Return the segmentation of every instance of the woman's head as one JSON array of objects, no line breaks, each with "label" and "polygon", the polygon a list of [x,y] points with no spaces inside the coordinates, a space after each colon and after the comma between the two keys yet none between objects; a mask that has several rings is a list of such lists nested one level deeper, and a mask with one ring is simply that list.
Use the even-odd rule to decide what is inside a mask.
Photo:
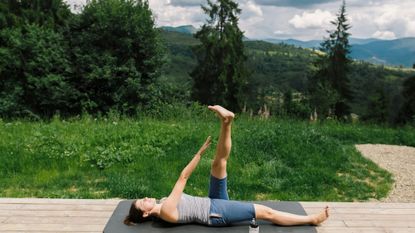
[{"label": "woman's head", "polygon": [[152,198],[147,198],[147,197],[143,199],[138,199],[133,201],[130,207],[129,213],[124,220],[124,224],[129,225],[133,224],[134,223],[140,223],[151,220],[151,211],[154,207],[156,204],[156,199]]}]

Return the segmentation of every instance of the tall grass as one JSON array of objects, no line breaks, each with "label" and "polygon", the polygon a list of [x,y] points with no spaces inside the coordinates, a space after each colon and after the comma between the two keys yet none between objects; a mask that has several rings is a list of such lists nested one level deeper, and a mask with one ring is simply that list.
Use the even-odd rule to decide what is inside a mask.
[{"label": "tall grass", "polygon": [[[7,197],[107,198],[111,197],[132,198],[147,196],[162,197],[168,195],[181,170],[193,156],[208,135],[212,135],[214,143],[204,157],[188,183],[185,192],[195,195],[207,195],[210,165],[214,154],[220,126],[216,117],[204,108],[196,107],[178,112],[172,108],[171,112],[157,116],[158,120],[145,116],[135,119],[122,117],[117,115],[96,119],[90,116],[67,120],[56,118],[49,122],[30,122],[26,121],[0,122],[0,196]],[[243,116],[236,119],[233,125],[233,144],[231,158],[228,164],[229,184],[229,194],[233,199],[248,200],[257,199],[350,201],[384,197],[390,189],[392,182],[391,175],[360,155],[353,146],[358,143],[376,143],[399,144],[415,146],[415,131],[411,128],[392,129],[383,127],[334,123],[314,124],[299,121],[275,119],[267,120],[252,119]]]}]

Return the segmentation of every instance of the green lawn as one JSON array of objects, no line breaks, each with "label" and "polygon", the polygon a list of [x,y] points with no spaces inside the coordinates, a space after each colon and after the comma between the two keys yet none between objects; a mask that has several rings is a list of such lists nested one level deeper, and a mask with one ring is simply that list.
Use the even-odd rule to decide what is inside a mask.
[{"label": "green lawn", "polygon": [[[181,170],[193,156],[208,135],[213,135],[213,143],[189,181],[185,192],[195,195],[207,195],[209,171],[219,131],[219,121],[209,112],[202,110],[193,119],[195,112],[183,113],[179,116],[159,120],[143,117],[137,119],[113,117],[96,119],[89,117],[64,121],[57,118],[49,122],[0,121],[0,197],[108,198],[113,197],[130,198],[146,196],[162,197],[168,195]],[[231,158],[228,164],[229,181],[229,193],[232,199],[249,200],[310,200],[343,201],[364,200],[384,197],[391,188],[392,180],[391,175],[363,157],[354,149],[354,144],[363,143],[382,143],[415,146],[415,130],[411,128],[394,129],[375,126],[343,124],[337,123],[312,124],[305,122],[277,119],[263,120],[240,117],[235,120],[233,127],[233,145]]]}]

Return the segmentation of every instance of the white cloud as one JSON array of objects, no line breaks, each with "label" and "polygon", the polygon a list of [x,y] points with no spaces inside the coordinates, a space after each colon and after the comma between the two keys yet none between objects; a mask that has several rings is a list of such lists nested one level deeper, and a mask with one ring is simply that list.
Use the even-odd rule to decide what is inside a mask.
[{"label": "white cloud", "polygon": [[[271,37],[302,39],[302,40],[321,39],[328,34],[325,30],[332,30],[333,26],[328,22],[335,19],[335,15],[338,11],[341,4],[341,0],[314,0],[310,1],[306,0],[296,1],[292,0],[235,0],[239,5],[242,10],[239,24],[242,31],[246,32],[246,36],[250,38],[273,38]],[[388,38],[415,37],[415,15],[413,12],[415,8],[415,0],[370,0],[366,1],[358,0],[346,0],[346,10],[347,16],[352,27],[349,31],[353,37],[364,38],[372,37],[383,38]],[[150,7],[155,15],[157,26],[175,26],[193,24],[196,28],[205,22],[206,17],[198,4],[201,3],[205,4],[207,0],[149,0]],[[64,0],[71,5],[81,5],[85,4],[86,0]],[[301,5],[301,7],[292,7],[295,5]],[[284,2],[288,4],[280,4]]]},{"label": "white cloud", "polygon": [[405,36],[411,37],[415,37],[415,20],[411,20],[408,24],[407,26],[407,30]]},{"label": "white cloud", "polygon": [[256,17],[262,17],[263,15],[263,13],[261,7],[257,5],[251,1],[249,1],[246,3],[241,5],[240,7],[241,7],[244,9],[242,13],[241,14],[241,18]]},{"label": "white cloud", "polygon": [[396,39],[396,36],[394,32],[388,31],[376,31],[372,36],[372,37],[380,39]]},{"label": "white cloud", "polygon": [[187,25],[191,24],[196,27],[200,26],[203,22],[204,18],[204,15],[200,7],[195,5],[186,7],[182,6],[178,6],[172,5],[170,0],[149,0],[150,9],[151,8],[156,19],[157,26],[176,26]]},{"label": "white cloud", "polygon": [[300,15],[296,15],[288,22],[297,29],[316,28],[327,27],[330,23],[331,19],[332,21],[334,17],[329,11],[325,11],[318,9],[317,9],[313,12],[303,12],[301,16]]},{"label": "white cloud", "polygon": [[396,37],[402,37],[415,36],[415,15],[413,12],[414,6],[415,8],[415,3],[409,2],[404,4],[394,3],[387,4],[380,6],[377,12],[379,13],[375,16],[373,21],[378,31],[390,31],[394,33]]},{"label": "white cloud", "polygon": [[281,30],[277,30],[273,32],[275,35],[285,35],[286,33],[286,32]]}]

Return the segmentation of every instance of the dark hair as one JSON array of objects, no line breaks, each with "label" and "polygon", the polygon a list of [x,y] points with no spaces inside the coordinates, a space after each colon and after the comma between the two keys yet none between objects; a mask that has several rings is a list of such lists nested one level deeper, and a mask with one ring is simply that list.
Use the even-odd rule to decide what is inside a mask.
[{"label": "dark hair", "polygon": [[134,223],[142,223],[151,220],[151,217],[143,217],[143,211],[140,211],[142,210],[136,208],[135,203],[136,205],[137,200],[134,200],[131,205],[129,212],[129,213],[124,220],[124,224],[128,225],[132,225]]}]

